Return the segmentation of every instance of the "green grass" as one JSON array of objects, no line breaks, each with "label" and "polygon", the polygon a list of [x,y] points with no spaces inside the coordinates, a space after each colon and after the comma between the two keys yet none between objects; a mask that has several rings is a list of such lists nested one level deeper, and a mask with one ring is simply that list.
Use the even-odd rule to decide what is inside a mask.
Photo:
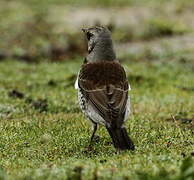
[{"label": "green grass", "polygon": [[[27,0],[29,1],[21,0],[16,0],[17,2],[21,2],[27,4],[29,4],[35,6],[40,6],[40,4],[45,5],[54,5],[52,4],[62,5],[60,4],[67,5],[90,6],[113,7],[122,7],[128,5],[148,5],[152,4],[161,5],[161,3],[169,3],[169,1],[167,0],[156,0],[158,1],[152,0],[116,0],[118,1],[112,0],[92,0],[94,1],[86,0],[81,0],[83,1],[75,0],[44,0],[40,1],[36,0]],[[171,0],[172,3],[175,3],[180,6],[184,6],[182,8],[190,6],[193,6],[194,2],[192,0],[187,2],[186,2],[183,0]],[[6,0],[1,0],[4,1],[6,2]]]},{"label": "green grass", "polygon": [[[188,42],[182,43],[183,50],[173,51],[166,45],[166,52],[157,53],[152,49],[148,48],[141,52],[125,53],[121,55],[132,90],[129,92],[131,99],[132,112],[126,124],[127,129],[136,146],[136,151],[130,152],[114,153],[116,152],[111,143],[109,135],[103,127],[99,128],[98,133],[101,138],[98,143],[94,143],[92,148],[88,148],[91,133],[90,124],[80,111],[77,101],[77,91],[72,87],[78,71],[82,62],[81,58],[73,59],[86,51],[85,43],[81,37],[80,29],[70,32],[66,24],[58,23],[58,16],[52,18],[52,12],[57,7],[64,6],[64,13],[70,6],[77,7],[115,7],[119,8],[131,6],[133,8],[141,7],[146,11],[153,9],[149,18],[140,17],[137,27],[128,24],[124,27],[117,27],[113,22],[113,38],[117,43],[154,41],[165,36],[176,38],[193,32],[193,27],[185,21],[190,18],[180,18],[192,12],[194,1],[176,0],[169,1],[165,0],[140,0],[81,0],[44,0],[40,1],[34,0],[17,0],[8,2],[1,0],[0,5],[0,29],[1,33],[0,40],[0,179],[80,179],[112,179],[153,180],[164,179],[189,180],[194,179],[194,147],[194,64],[192,47],[186,50],[183,44]],[[18,60],[24,60],[28,62],[42,62],[38,64],[32,63],[25,63]],[[17,99],[17,91],[24,93]],[[58,63],[48,63],[52,61],[65,61]]]},{"label": "green grass", "polygon": [[[99,128],[98,132],[101,138],[99,142],[93,144],[93,148],[88,148],[90,133],[90,124],[80,111],[77,102],[77,94],[72,85],[81,63],[80,59],[62,63],[51,63],[29,64],[8,60],[0,63],[0,179],[116,179],[193,179],[194,175],[194,161],[192,156],[193,150],[194,139],[192,123],[185,123],[182,119],[191,119],[194,113],[193,88],[194,80],[193,63],[179,63],[175,61],[170,61],[166,62],[162,61],[142,62],[143,61],[124,62],[124,66],[126,70],[132,89],[129,93],[131,98],[132,108],[132,112],[126,124],[128,131],[136,146],[134,153],[129,151],[116,154],[114,149],[110,142],[110,138],[103,127]],[[48,107],[42,111],[35,109],[32,102],[46,98]],[[11,97],[7,94],[14,89],[24,93],[24,98],[20,99]],[[52,83],[48,82],[52,79]]]},{"label": "green grass", "polygon": [[[22,0],[17,0],[15,1],[0,1],[0,32],[2,32],[0,39],[0,60],[2,56],[6,58],[21,59],[32,62],[40,61],[43,59],[54,61],[60,61],[71,58],[76,54],[84,54],[86,49],[81,30],[81,23],[78,27],[79,22],[83,21],[83,26],[86,26],[84,19],[74,18],[75,20],[78,19],[78,23],[72,23],[73,28],[67,27],[70,25],[65,21],[71,17],[68,13],[73,8],[77,8],[89,17],[90,13],[87,15],[87,10],[93,7],[97,8],[97,19],[100,18],[101,11],[100,10],[101,7],[112,9],[112,6],[118,7],[113,9],[116,12],[121,12],[123,4],[128,10],[123,10],[124,16],[126,11],[137,12],[140,16],[129,14],[129,23],[123,22],[122,24],[122,17],[120,25],[115,20],[112,15],[112,20],[108,20],[106,25],[112,28],[112,37],[116,43],[137,42],[143,41],[145,42],[157,40],[164,37],[179,38],[184,35],[186,36],[192,33],[194,28],[189,20],[193,18],[191,12],[193,1],[186,2],[182,0],[175,0],[168,2],[165,0],[154,1],[152,0],[148,2],[147,0],[139,1],[129,0],[121,0],[117,1],[111,0],[92,1],[86,0],[81,1],[73,0],[74,1],[66,0],[45,0],[41,1],[33,0],[26,1]],[[102,17],[99,21],[91,23],[101,25],[103,19],[110,19],[107,17]],[[79,17],[81,15],[75,13],[75,17]],[[149,10],[153,8],[153,12]],[[179,5],[184,3],[184,6]],[[103,12],[106,9],[102,9]]]}]

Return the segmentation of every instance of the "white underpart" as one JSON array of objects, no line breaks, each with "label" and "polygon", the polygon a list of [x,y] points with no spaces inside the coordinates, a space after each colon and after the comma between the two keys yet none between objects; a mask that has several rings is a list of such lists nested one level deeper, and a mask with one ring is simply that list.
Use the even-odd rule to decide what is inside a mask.
[{"label": "white underpart", "polygon": [[130,112],[130,98],[129,96],[127,102],[126,106],[126,110],[124,120],[125,122],[129,116]]},{"label": "white underpart", "polygon": [[105,120],[99,115],[89,103],[86,103],[85,99],[82,94],[78,86],[78,99],[80,107],[82,111],[86,117],[94,122],[99,123],[104,125],[105,124]]},{"label": "white underpart", "polygon": [[[80,107],[85,116],[90,120],[99,124],[105,125],[106,123],[106,122],[103,118],[103,117],[99,115],[99,113],[91,106],[93,105],[91,105],[85,101],[85,99],[82,94],[78,86],[78,98]],[[130,98],[129,96],[127,102],[126,106],[126,110],[124,118],[124,121],[126,121],[130,113]]]},{"label": "white underpart", "polygon": [[128,84],[128,89],[130,92],[131,88],[131,87],[129,83]]},{"label": "white underpart", "polygon": [[106,125],[105,124],[106,122],[105,121],[94,109],[90,104],[87,104],[86,110],[87,108],[86,112],[87,110],[87,117],[88,115],[90,119],[91,119],[98,124]]},{"label": "white underpart", "polygon": [[76,89],[78,89],[78,75],[77,78],[75,82],[74,87]]}]

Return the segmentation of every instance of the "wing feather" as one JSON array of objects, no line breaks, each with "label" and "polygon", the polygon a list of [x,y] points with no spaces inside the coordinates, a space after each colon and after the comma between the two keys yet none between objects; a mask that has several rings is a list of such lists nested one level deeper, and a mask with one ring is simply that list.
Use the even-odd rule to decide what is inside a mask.
[{"label": "wing feather", "polygon": [[121,126],[124,120],[125,113],[128,96],[128,87],[129,89],[128,83],[125,72],[123,68],[119,63],[115,62],[101,62],[99,63],[88,63],[83,65],[79,75],[78,85],[86,99],[87,103],[89,103],[93,108],[105,121],[105,122],[115,126]]}]

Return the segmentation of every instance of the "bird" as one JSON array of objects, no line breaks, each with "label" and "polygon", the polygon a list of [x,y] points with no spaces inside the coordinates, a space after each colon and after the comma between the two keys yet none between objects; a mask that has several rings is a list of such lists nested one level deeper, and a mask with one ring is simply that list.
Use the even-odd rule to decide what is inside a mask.
[{"label": "bird", "polygon": [[95,27],[83,28],[82,30],[85,35],[87,42],[88,47],[87,51],[88,51],[80,70],[75,84],[75,88],[78,89],[78,99],[80,107],[85,116],[92,122],[93,131],[90,140],[91,143],[96,136],[95,132],[96,133],[98,125],[103,125],[107,130],[112,140],[115,149],[120,150],[134,150],[135,147],[133,142],[128,135],[126,128],[124,124],[130,112],[130,100],[128,94],[129,89],[130,91],[130,86],[128,82],[124,68],[122,66],[116,58],[110,31],[106,27],[102,26],[93,26]]}]

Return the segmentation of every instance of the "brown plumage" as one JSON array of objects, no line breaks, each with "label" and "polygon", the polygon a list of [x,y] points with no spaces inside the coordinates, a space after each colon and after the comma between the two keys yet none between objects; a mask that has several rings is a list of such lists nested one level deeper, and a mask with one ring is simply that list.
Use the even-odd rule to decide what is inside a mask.
[{"label": "brown plumage", "polygon": [[128,84],[125,73],[124,69],[116,62],[112,62],[105,61],[101,62],[89,63],[83,65],[79,75],[78,83],[86,98],[87,103],[90,103],[92,106],[104,119],[106,121],[115,127],[120,126],[123,122],[126,108],[126,104],[128,95]]},{"label": "brown plumage", "polygon": [[[94,31],[94,35],[88,35],[90,41],[89,46],[91,46],[88,51],[89,53],[84,64],[83,64],[79,73],[78,80],[78,91],[80,106],[85,115],[92,121],[94,126],[94,130],[91,138],[91,142],[95,134],[97,128],[97,124],[101,124],[105,126],[112,139],[114,145],[116,149],[124,150],[129,149],[134,150],[134,146],[133,143],[129,137],[126,130],[124,126],[124,122],[128,115],[129,107],[128,92],[129,88],[128,83],[126,76],[125,70],[115,58],[115,54],[110,54],[115,51],[112,48],[112,42],[110,38],[110,34],[108,30],[103,28],[97,28],[95,32],[95,29],[96,28],[91,28],[87,31],[91,30]],[[92,36],[94,39],[90,40]],[[107,56],[109,59],[105,60]],[[101,46],[105,46],[104,48]]]}]

